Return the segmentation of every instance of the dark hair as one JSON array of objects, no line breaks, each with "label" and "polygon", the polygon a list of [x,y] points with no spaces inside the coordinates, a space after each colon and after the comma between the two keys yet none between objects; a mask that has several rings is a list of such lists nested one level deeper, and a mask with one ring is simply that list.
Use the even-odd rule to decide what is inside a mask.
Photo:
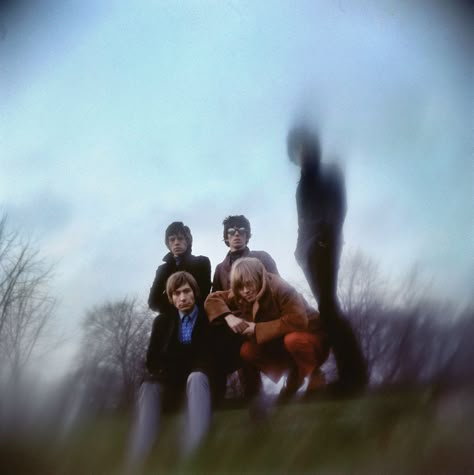
[{"label": "dark hair", "polygon": [[193,291],[194,295],[196,301],[200,299],[200,293],[198,285],[194,277],[190,273],[183,271],[179,271],[172,274],[168,279],[166,283],[166,293],[170,302],[173,303],[172,298],[173,293],[180,287],[184,285],[189,284],[189,285]]},{"label": "dark hair", "polygon": [[291,128],[287,137],[287,149],[288,155],[291,161],[295,162],[295,149],[300,147],[304,150],[306,158],[319,162],[321,155],[321,147],[319,137],[317,132],[309,128],[305,125],[298,125]]},{"label": "dark hair", "polygon": [[232,215],[227,217],[223,221],[223,227],[224,225],[223,234],[224,241],[228,247],[229,246],[227,236],[227,232],[229,228],[234,227],[244,227],[246,230],[246,242],[247,244],[251,236],[251,226],[249,220],[243,215]]},{"label": "dark hair", "polygon": [[176,235],[180,234],[184,236],[186,240],[188,247],[189,251],[191,251],[192,247],[193,238],[189,227],[184,225],[183,222],[172,222],[167,228],[165,232],[165,245],[169,248],[169,237],[172,235]]}]

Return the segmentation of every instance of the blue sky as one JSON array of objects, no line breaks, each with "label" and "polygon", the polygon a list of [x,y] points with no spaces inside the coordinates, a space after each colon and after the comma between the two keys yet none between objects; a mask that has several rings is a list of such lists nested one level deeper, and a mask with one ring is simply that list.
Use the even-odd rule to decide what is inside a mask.
[{"label": "blue sky", "polygon": [[44,253],[58,265],[53,289],[60,299],[58,318],[71,339],[77,338],[77,324],[87,308],[107,300],[134,294],[145,300],[157,265],[166,251],[162,236],[168,223],[181,219],[193,229],[195,253],[209,255],[214,268],[227,251],[221,239],[221,220],[228,214],[246,214],[253,224],[252,248],[270,251],[285,278],[297,283],[303,279],[293,257],[296,233],[294,193],[299,171],[286,159],[285,136],[292,121],[303,114],[318,123],[322,133],[324,160],[337,160],[345,170],[349,204],[345,228],[346,250],[359,248],[377,260],[388,275],[399,275],[418,262],[441,298],[468,299],[473,293],[473,124],[472,15],[434,1],[419,9],[410,2],[382,1],[196,1],[166,2],[150,1],[137,2],[110,1],[100,6],[94,1],[42,2],[41,8],[25,1],[22,8],[6,11],[0,23],[0,202],[12,225],[36,239]]}]

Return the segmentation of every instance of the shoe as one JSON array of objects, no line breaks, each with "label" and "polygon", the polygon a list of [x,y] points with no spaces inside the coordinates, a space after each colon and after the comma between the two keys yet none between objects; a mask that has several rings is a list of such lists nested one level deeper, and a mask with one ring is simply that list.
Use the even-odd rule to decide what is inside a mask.
[{"label": "shoe", "polygon": [[288,401],[296,394],[298,390],[302,385],[304,381],[299,375],[298,367],[293,367],[290,371],[287,377],[284,385],[279,394],[278,399],[278,403],[284,403]]},{"label": "shoe", "polygon": [[305,395],[310,395],[318,392],[326,387],[326,381],[324,372],[318,368],[310,374],[308,384],[306,390]]},{"label": "shoe", "polygon": [[269,419],[270,411],[270,406],[271,404],[268,397],[264,393],[260,393],[252,398],[249,404],[249,415],[252,422],[257,425],[265,423]]},{"label": "shoe", "polygon": [[332,397],[346,399],[344,398],[349,398],[356,397],[364,393],[367,387],[365,381],[350,380],[346,379],[340,379],[331,383],[326,386],[327,393]]}]

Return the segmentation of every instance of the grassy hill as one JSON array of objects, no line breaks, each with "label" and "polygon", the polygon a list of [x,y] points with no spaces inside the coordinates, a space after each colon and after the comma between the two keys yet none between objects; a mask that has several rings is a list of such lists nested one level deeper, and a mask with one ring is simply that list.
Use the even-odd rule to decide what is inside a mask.
[{"label": "grassy hill", "polygon": [[[164,417],[163,428],[152,455],[141,473],[192,474],[429,474],[474,474],[474,390],[467,390],[439,395],[428,389],[406,392],[375,394],[348,400],[316,400],[275,407],[269,419],[263,424],[255,425],[250,421],[247,409],[241,408],[216,411],[211,434],[199,451],[189,460],[180,460],[178,448],[183,415],[170,413]],[[8,468],[4,474],[114,474],[122,473],[130,416],[114,414],[83,422],[67,440],[54,444],[46,439],[42,441],[9,440],[1,445],[0,466]]]}]

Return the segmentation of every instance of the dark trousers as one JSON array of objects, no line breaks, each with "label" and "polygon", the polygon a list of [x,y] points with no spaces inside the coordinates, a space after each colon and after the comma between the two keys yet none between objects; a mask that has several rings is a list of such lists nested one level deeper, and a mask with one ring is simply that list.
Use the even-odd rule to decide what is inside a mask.
[{"label": "dark trousers", "polygon": [[261,387],[261,380],[259,372],[255,367],[242,359],[240,353],[241,347],[246,339],[240,335],[233,332],[224,320],[211,325],[211,338],[213,357],[215,365],[216,383],[216,396],[217,402],[224,397],[226,389],[227,376],[238,369],[244,391],[244,395],[247,399],[251,399],[254,395],[258,393]]},{"label": "dark trousers", "polygon": [[321,318],[325,325],[336,362],[340,383],[348,389],[356,389],[364,386],[368,383],[367,365],[359,343],[350,323],[341,311],[337,297],[337,282],[341,245],[329,243],[325,244],[315,241],[309,248],[305,259],[301,264],[310,288],[318,303]]}]

